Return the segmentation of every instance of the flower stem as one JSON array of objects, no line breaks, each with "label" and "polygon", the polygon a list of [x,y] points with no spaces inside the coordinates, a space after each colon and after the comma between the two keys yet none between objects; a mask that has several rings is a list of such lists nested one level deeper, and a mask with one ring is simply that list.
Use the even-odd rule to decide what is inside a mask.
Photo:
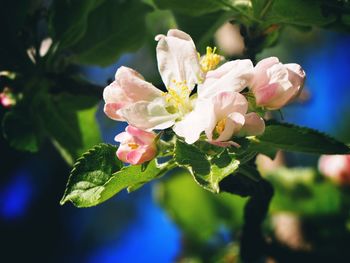
[{"label": "flower stem", "polygon": [[240,248],[240,252],[243,262],[255,262],[267,254],[266,253],[267,243],[263,236],[261,228],[263,222],[267,214],[270,202],[273,196],[274,191],[272,185],[267,181],[261,178],[259,182],[241,174],[236,175],[225,178],[220,185],[221,190],[233,194],[237,194],[243,196],[250,196],[244,208],[244,223],[242,231]]}]

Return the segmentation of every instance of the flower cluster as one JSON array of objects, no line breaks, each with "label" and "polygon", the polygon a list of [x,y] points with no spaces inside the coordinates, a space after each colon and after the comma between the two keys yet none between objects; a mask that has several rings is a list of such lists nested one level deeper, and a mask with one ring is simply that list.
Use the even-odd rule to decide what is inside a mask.
[{"label": "flower cluster", "polygon": [[[265,110],[274,110],[279,109],[292,100],[300,93],[306,75],[298,64],[281,64],[277,58],[273,57],[262,60],[254,67],[252,61],[247,59],[224,62],[224,58],[216,54],[216,50],[208,47],[205,55],[200,56],[190,36],[179,30],[173,29],[168,31],[167,35],[159,35],[155,38],[158,43],[156,49],[159,73],[168,92],[163,92],[148,82],[135,70],[125,67],[121,67],[117,70],[114,81],[105,88],[103,95],[105,103],[104,112],[112,119],[119,121],[126,121],[129,125],[125,132],[117,136],[116,140],[122,143],[118,151],[118,156],[122,161],[134,164],[139,164],[153,158],[156,154],[153,130],[163,130],[171,127],[177,136],[183,138],[186,143],[191,144],[203,139],[212,144],[224,147],[239,145],[232,139],[237,136],[254,136],[264,133],[265,126],[262,114]],[[193,92],[196,87],[197,93]]]}]

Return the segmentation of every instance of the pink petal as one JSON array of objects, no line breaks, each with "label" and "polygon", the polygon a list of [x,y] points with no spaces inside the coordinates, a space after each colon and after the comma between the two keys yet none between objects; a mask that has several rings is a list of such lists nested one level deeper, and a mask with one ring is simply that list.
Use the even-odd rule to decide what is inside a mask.
[{"label": "pink petal", "polygon": [[278,83],[274,83],[272,84],[268,84],[264,86],[258,87],[254,92],[256,100],[256,104],[260,106],[266,106],[275,96],[279,87],[279,85]]},{"label": "pink petal", "polygon": [[254,69],[254,77],[251,84],[253,89],[259,86],[265,85],[269,83],[269,79],[267,75],[267,70],[274,65],[279,63],[279,61],[277,57],[268,57],[270,58],[266,58],[257,63],[257,64]]},{"label": "pink petal", "polygon": [[349,156],[345,155],[323,155],[319,160],[318,166],[321,173],[337,183],[341,184],[345,184],[349,185],[350,183],[350,169]]},{"label": "pink petal", "polygon": [[118,103],[106,103],[104,106],[104,111],[106,115],[110,118],[114,120],[121,121],[125,121],[123,120],[125,119],[116,112],[129,104],[126,102],[120,102]]},{"label": "pink petal", "polygon": [[128,153],[127,152],[126,158],[127,162],[131,164],[135,165],[143,163],[142,158],[141,160],[143,153],[143,151],[138,149],[137,150],[131,151]]},{"label": "pink petal", "polygon": [[243,127],[241,131],[240,130],[240,135],[245,136],[254,136],[259,135],[264,133],[265,127],[265,123],[263,119],[257,114],[254,112],[252,112],[245,115],[245,122]]},{"label": "pink petal", "polygon": [[151,145],[143,146],[144,148],[144,152],[142,157],[141,160],[142,163],[154,159],[157,154],[157,148],[155,144],[149,144]]},{"label": "pink petal", "polygon": [[150,101],[160,96],[164,93],[155,87],[150,83],[144,80],[143,76],[136,71],[130,68],[122,66],[117,71],[115,77],[117,83],[118,83],[119,87],[127,96],[130,101],[135,102],[143,100],[146,101]]},{"label": "pink petal", "polygon": [[152,132],[148,132],[129,125],[129,126],[126,127],[126,132],[132,136],[138,139],[140,145],[149,144],[153,142],[157,135]]},{"label": "pink petal", "polygon": [[127,144],[120,144],[116,153],[117,156],[119,160],[123,161],[124,162],[128,162],[127,159],[127,154],[128,154],[130,150]]}]

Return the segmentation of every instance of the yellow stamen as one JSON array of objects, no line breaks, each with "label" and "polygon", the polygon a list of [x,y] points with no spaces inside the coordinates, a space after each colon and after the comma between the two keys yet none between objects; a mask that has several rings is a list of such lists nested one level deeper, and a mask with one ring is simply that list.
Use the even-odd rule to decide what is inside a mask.
[{"label": "yellow stamen", "polygon": [[139,146],[138,144],[134,143],[128,143],[128,146],[133,150],[137,149]]},{"label": "yellow stamen", "polygon": [[168,92],[164,94],[166,102],[177,109],[175,110],[181,113],[185,114],[190,111],[191,111],[191,105],[189,97],[191,92],[188,86],[186,81],[180,82],[178,82],[175,80],[170,81],[175,84],[174,85],[173,87],[168,87]]},{"label": "yellow stamen", "polygon": [[225,118],[221,120],[217,123],[217,124],[215,128],[215,130],[220,136],[223,131],[224,131],[226,124],[226,118]]},{"label": "yellow stamen", "polygon": [[207,47],[206,50],[206,55],[205,55],[201,58],[200,63],[202,71],[207,72],[211,70],[215,69],[220,62],[221,60],[221,56],[217,54],[215,54],[216,50],[216,46],[212,49],[211,47]]}]

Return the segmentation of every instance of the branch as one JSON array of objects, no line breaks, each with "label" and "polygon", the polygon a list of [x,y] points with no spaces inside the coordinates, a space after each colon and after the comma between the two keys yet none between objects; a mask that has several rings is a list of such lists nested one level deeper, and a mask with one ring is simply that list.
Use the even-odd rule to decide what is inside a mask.
[{"label": "branch", "polygon": [[244,222],[241,239],[241,252],[240,250],[241,257],[244,262],[254,262],[266,255],[267,242],[265,240],[262,233],[261,226],[267,214],[270,202],[273,196],[274,191],[272,185],[266,180],[262,179],[257,182],[241,174],[227,177],[220,185],[221,190],[233,194],[237,194],[243,196],[251,196],[246,204],[244,212]]}]

